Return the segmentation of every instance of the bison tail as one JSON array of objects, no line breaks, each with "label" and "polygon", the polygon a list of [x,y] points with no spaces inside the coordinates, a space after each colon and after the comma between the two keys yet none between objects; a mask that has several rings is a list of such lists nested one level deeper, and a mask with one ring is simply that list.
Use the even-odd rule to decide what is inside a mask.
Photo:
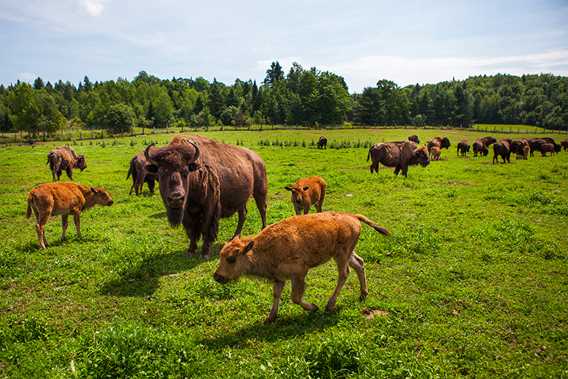
[{"label": "bison tail", "polygon": [[364,216],[360,214],[357,214],[353,216],[358,219],[360,221],[368,225],[374,229],[378,232],[386,236],[390,235],[390,233],[386,228],[382,227],[371,220],[365,216]]},{"label": "bison tail", "polygon": [[135,162],[136,157],[131,160],[129,168],[126,179],[129,179],[130,176],[136,177],[136,170],[134,160]]},{"label": "bison tail", "polygon": [[370,159],[371,153],[371,151],[373,147],[371,146],[368,151],[367,159],[367,163]]}]

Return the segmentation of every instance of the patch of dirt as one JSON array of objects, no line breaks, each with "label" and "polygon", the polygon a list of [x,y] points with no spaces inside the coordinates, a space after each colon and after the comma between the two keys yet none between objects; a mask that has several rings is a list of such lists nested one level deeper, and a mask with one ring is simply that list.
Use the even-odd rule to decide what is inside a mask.
[{"label": "patch of dirt", "polygon": [[370,320],[376,317],[387,317],[389,314],[389,312],[385,310],[377,309],[364,309],[362,312],[363,316],[369,320]]}]

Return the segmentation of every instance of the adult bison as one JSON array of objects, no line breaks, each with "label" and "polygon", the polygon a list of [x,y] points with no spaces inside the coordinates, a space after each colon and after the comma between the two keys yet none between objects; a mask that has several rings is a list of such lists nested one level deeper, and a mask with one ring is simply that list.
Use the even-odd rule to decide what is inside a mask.
[{"label": "adult bison", "polygon": [[463,139],[465,140],[461,140],[457,145],[457,152],[458,156],[466,156],[467,154],[470,150],[470,146],[467,140]]},{"label": "adult bison", "polygon": [[175,136],[168,146],[151,150],[151,145],[146,148],[145,157],[150,163],[148,169],[158,175],[162,200],[167,211],[168,220],[172,226],[183,225],[189,239],[188,255],[193,255],[197,248],[197,241],[203,236],[202,256],[206,259],[210,257],[211,245],[217,236],[219,219],[230,216],[238,211],[238,223],[234,236],[240,235],[247,213],[246,205],[249,198],[254,197],[262,222],[262,227],[266,227],[266,200],[268,184],[264,162],[257,154],[247,149],[215,141],[205,137],[195,136],[190,139],[182,136]]},{"label": "adult bison", "polygon": [[147,167],[149,163],[145,156],[143,152],[136,155],[131,159],[128,173],[126,179],[132,176],[132,185],[129,193],[130,195],[134,191],[137,196],[142,193],[144,183],[147,182],[150,193],[154,194],[155,183],[158,179],[157,174],[149,171]]},{"label": "adult bison", "polygon": [[543,143],[540,147],[541,154],[543,157],[546,156],[546,153],[551,153],[551,155],[553,155],[557,152],[556,150],[556,146],[555,144],[546,142],[547,143]]},{"label": "adult bison", "polygon": [[517,159],[528,159],[528,156],[530,152],[530,147],[528,141],[525,139],[516,139],[518,140],[513,140],[511,144],[511,152],[517,155]]},{"label": "adult bison", "polygon": [[504,163],[510,163],[511,148],[512,140],[508,139],[501,139],[493,145],[494,155],[492,164],[495,164],[496,162],[499,163],[498,157],[500,156]]},{"label": "adult bison", "polygon": [[382,143],[373,145],[369,150],[367,160],[368,162],[371,157],[372,161],[370,168],[371,173],[378,172],[379,164],[380,163],[388,167],[395,167],[394,172],[397,176],[402,169],[403,176],[407,177],[408,169],[409,166],[419,164],[425,167],[429,164],[428,152],[425,147],[419,147],[413,142],[407,141],[402,143]]},{"label": "adult bison", "polygon": [[317,148],[320,149],[326,149],[328,140],[327,139],[326,137],[322,136],[320,136],[320,137],[317,144]]},{"label": "adult bison", "polygon": [[535,151],[541,151],[541,145],[545,143],[547,143],[547,141],[541,138],[532,138],[527,140],[528,143],[530,148],[530,154],[531,158],[533,156]]},{"label": "adult bison", "polygon": [[561,144],[560,144],[564,151],[568,151],[568,139],[561,141]]},{"label": "adult bison", "polygon": [[48,153],[47,160],[47,164],[49,164],[53,181],[59,180],[64,170],[69,178],[69,179],[73,180],[72,173],[73,168],[78,168],[82,171],[87,167],[84,155],[77,155],[75,151],[69,146],[64,146],[62,147],[58,147]]},{"label": "adult bison", "polygon": [[412,135],[408,137],[408,141],[415,142],[417,144],[421,143],[420,142],[419,137],[416,135]]},{"label": "adult bison", "polygon": [[431,140],[427,142],[427,149],[429,154],[432,155],[432,148],[434,147],[438,147],[441,151],[441,149],[446,148],[446,149],[450,147],[450,141],[448,137],[436,137]]},{"label": "adult bison", "polygon": [[490,136],[486,136],[478,139],[474,142],[472,147],[474,153],[474,157],[477,157],[479,155],[487,156],[489,152],[489,146],[493,144],[497,141],[494,137]]}]

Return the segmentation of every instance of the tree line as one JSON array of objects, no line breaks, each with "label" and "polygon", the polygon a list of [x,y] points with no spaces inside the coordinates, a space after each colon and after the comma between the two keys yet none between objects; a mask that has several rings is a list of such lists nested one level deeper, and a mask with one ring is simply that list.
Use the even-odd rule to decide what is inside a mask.
[{"label": "tree line", "polygon": [[517,76],[502,74],[441,82],[436,84],[400,86],[389,80],[383,79],[359,93],[350,94],[344,78],[337,74],[312,68],[306,69],[295,62],[286,74],[279,62],[272,62],[262,83],[237,79],[231,86],[215,80],[209,81],[201,77],[161,79],[142,71],[132,80],[120,79],[93,83],[87,76],[78,84],[60,81],[53,84],[38,78],[31,84],[20,82],[6,86],[0,84],[0,131],[5,132],[27,132],[30,136],[47,135],[68,127],[106,129],[114,133],[130,132],[133,128],[197,127],[223,125],[242,127],[253,124],[302,125],[308,126],[339,125],[348,122],[360,125],[422,125],[468,127],[473,123],[498,123],[538,125],[547,128],[568,129],[568,77],[546,74]]}]

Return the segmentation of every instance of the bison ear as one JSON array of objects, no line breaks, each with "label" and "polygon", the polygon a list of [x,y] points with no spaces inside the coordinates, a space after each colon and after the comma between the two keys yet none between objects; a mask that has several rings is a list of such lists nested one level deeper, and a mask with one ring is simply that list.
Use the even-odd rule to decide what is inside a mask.
[{"label": "bison ear", "polygon": [[97,193],[97,189],[93,187],[90,188],[91,192],[96,193]]},{"label": "bison ear", "polygon": [[286,186],[285,189],[289,191],[293,191],[293,188],[290,186]]},{"label": "bison ear", "polygon": [[254,246],[254,241],[252,240],[247,243],[247,244],[244,248],[242,252],[242,254],[245,254],[251,250]]},{"label": "bison ear", "polygon": [[306,186],[303,186],[302,190],[303,188],[303,191],[307,191],[310,187],[308,185],[304,185]]}]

